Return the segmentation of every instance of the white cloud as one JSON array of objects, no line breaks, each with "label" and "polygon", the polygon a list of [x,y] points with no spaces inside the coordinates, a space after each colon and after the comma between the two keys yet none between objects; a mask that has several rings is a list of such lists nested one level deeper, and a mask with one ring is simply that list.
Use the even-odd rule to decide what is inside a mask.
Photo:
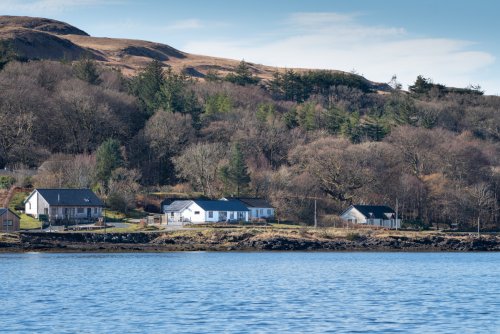
[{"label": "white cloud", "polygon": [[[404,28],[368,25],[360,22],[360,14],[316,13],[297,13],[290,16],[276,34],[282,37],[270,41],[264,39],[240,40],[208,40],[187,42],[182,49],[188,52],[245,60],[273,66],[334,69],[349,71],[354,68],[370,80],[388,82],[393,74],[397,74],[399,80],[406,85],[411,84],[421,74],[437,82],[452,86],[464,87],[471,83],[481,83],[477,73],[495,63],[495,57],[490,53],[474,49],[474,43],[462,40],[430,37],[424,38],[411,36]],[[500,82],[496,86],[484,87],[492,93],[500,92]]]},{"label": "white cloud", "polygon": [[23,1],[15,0],[2,0],[0,3],[0,11],[10,14],[24,15],[28,14],[40,16],[43,15],[51,15],[73,9],[76,7],[91,6],[98,6],[110,4],[119,4],[123,2],[119,0],[21,0]]},{"label": "white cloud", "polygon": [[200,20],[196,19],[185,19],[187,20],[182,20],[173,22],[172,24],[168,25],[163,30],[172,31],[199,29],[204,26]]}]

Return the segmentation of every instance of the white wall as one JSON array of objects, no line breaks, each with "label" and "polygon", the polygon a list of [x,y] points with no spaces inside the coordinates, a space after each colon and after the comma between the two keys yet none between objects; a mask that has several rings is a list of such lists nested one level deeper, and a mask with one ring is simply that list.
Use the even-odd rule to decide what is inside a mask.
[{"label": "white wall", "polygon": [[[250,218],[273,218],[274,216],[274,209],[272,208],[258,208],[251,207],[247,208],[250,210]],[[268,213],[268,210],[271,210],[271,213]]]},{"label": "white wall", "polygon": [[36,191],[34,191],[28,199],[25,204],[25,212],[26,214],[34,216],[36,218],[38,218],[38,213],[37,209],[38,205],[37,206],[38,196],[38,192]]},{"label": "white wall", "polygon": [[366,224],[366,218],[357,210],[353,208],[350,209],[350,210],[344,213],[341,217],[341,218],[347,222],[348,222],[350,219],[352,223],[362,224]]},{"label": "white wall", "polygon": [[193,223],[204,223],[206,215],[205,210],[204,210],[199,206],[195,203],[193,202],[187,207],[183,210],[181,212],[181,218],[189,221]]},{"label": "white wall", "polygon": [[[218,222],[228,220],[238,220],[249,221],[249,212],[244,210],[242,217],[240,218],[237,211],[206,211],[199,206],[194,202],[180,212],[174,212],[173,218],[170,211],[165,213],[169,225],[182,225],[182,222],[187,223],[197,223],[214,222]],[[212,212],[212,217],[210,217],[210,212]]]},{"label": "white wall", "polygon": [[38,192],[39,191],[34,191],[28,199],[26,203],[25,204],[25,210],[26,214],[28,214],[38,219],[40,214],[44,214],[44,210],[45,208],[49,208],[49,206],[47,202]]},{"label": "white wall", "polygon": [[[368,219],[356,209],[352,207],[352,209],[344,213],[341,217],[344,221],[348,222],[349,220],[353,223],[387,227],[390,228],[396,228],[394,220],[392,220],[392,225],[390,219],[383,220],[381,219]],[[397,219],[397,228],[401,228],[401,219]]]}]

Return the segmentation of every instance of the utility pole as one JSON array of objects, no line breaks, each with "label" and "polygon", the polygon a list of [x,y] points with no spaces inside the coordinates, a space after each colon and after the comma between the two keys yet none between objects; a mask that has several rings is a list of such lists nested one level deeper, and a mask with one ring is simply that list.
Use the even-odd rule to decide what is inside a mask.
[{"label": "utility pole", "polygon": [[317,201],[318,200],[314,199],[314,228],[317,228]]},{"label": "utility pole", "polygon": [[398,230],[398,198],[396,198],[396,216],[395,218],[396,230]]}]

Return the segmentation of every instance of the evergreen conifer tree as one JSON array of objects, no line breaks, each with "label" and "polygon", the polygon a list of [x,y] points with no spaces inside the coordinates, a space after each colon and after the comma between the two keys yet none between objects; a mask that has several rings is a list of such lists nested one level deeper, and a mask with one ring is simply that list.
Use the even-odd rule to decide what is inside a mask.
[{"label": "evergreen conifer tree", "polygon": [[246,188],[247,188],[250,181],[250,177],[246,163],[242,152],[239,143],[237,143],[233,146],[232,153],[230,159],[229,164],[221,169],[222,178],[231,189],[233,191],[235,191],[237,197],[239,197],[241,192]]}]

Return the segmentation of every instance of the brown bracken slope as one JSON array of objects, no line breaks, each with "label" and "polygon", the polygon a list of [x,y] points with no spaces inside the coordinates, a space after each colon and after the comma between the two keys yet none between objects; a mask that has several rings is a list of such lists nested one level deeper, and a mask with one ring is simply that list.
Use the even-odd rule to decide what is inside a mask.
[{"label": "brown bracken slope", "polygon": [[[129,76],[135,74],[152,60],[157,60],[177,71],[183,71],[190,76],[203,78],[209,69],[216,70],[222,75],[233,71],[241,61],[186,53],[164,44],[138,40],[97,37],[93,37],[81,30],[64,22],[43,18],[16,16],[0,16],[0,40],[7,40],[13,47],[18,54],[26,59],[75,60],[85,57],[89,57],[107,66],[121,70],[123,74]],[[272,75],[278,68],[264,65],[249,63],[250,68],[254,74],[262,79],[270,79]],[[387,85],[368,81],[376,90],[389,90]],[[294,69],[300,72],[307,69]]]}]

